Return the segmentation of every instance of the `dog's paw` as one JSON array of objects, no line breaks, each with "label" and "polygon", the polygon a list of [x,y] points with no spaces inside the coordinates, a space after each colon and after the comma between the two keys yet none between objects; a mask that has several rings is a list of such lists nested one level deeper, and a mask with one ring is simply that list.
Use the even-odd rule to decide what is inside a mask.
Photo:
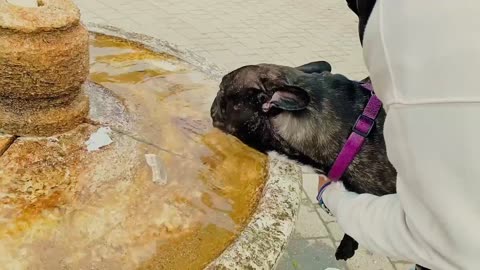
[{"label": "dog's paw", "polygon": [[342,240],[339,246],[336,251],[335,256],[336,260],[347,260],[354,256],[355,252],[358,248],[358,243],[355,241],[346,241]]}]

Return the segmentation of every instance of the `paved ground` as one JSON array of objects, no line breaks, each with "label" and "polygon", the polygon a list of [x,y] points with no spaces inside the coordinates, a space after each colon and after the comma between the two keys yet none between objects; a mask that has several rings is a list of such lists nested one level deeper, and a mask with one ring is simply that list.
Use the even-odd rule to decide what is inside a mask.
[{"label": "paved ground", "polygon": [[[245,64],[265,62],[289,65],[298,65],[311,61],[324,59],[332,63],[334,69],[355,79],[363,79],[366,74],[363,64],[357,35],[355,18],[346,7],[344,0],[234,0],[228,1],[212,0],[76,0],[82,11],[84,21],[108,24],[130,31],[151,35],[177,44],[181,47],[192,50],[205,57],[226,70],[231,70]],[[336,262],[333,257],[335,247],[342,236],[342,232],[332,218],[325,215],[315,203],[316,175],[304,173],[304,196],[299,219],[293,239],[289,243],[288,250],[277,269],[281,270],[294,269],[321,269],[334,268],[338,269],[399,270],[410,269],[411,265],[400,262],[392,262],[386,258],[374,255],[364,250],[357,251],[357,255],[346,264]]]}]

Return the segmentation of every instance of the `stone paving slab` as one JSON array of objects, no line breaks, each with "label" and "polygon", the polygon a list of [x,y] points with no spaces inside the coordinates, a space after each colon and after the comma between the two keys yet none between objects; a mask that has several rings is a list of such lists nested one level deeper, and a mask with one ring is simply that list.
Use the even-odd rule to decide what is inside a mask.
[{"label": "stone paving slab", "polygon": [[337,261],[334,256],[335,248],[331,239],[327,238],[318,238],[316,239],[294,239],[289,242],[287,249],[287,253],[277,267],[277,270],[306,270],[321,269],[321,270],[330,268],[337,269],[346,269],[345,263]]},{"label": "stone paving slab", "polygon": [[[333,72],[343,73],[353,79],[363,79],[367,74],[363,61],[357,33],[356,18],[347,8],[344,0],[305,0],[301,1],[281,0],[234,0],[230,1],[212,0],[73,0],[80,6],[83,22],[105,24],[121,28],[128,31],[150,35],[176,44],[181,48],[191,50],[227,71],[235,69],[243,65],[264,62],[294,66],[317,60],[327,60],[333,65]],[[408,269],[409,263],[396,262],[394,266],[388,259],[365,252],[359,252],[349,264],[334,261],[335,244],[343,233],[335,223],[335,219],[325,214],[316,203],[316,175],[305,169],[303,189],[306,195],[302,201],[302,216],[297,223],[296,231],[277,269],[351,269],[395,269],[399,270]],[[378,264],[385,268],[377,268]]]},{"label": "stone paving slab", "polygon": [[367,265],[369,270],[394,270],[394,267],[388,258],[376,255],[360,247],[356,252],[355,256],[348,260],[346,264],[349,270],[364,270]]},{"label": "stone paving slab", "polygon": [[329,237],[329,232],[324,224],[319,217],[315,209],[312,205],[307,205],[303,203],[301,206],[299,211],[294,233],[292,237],[296,239],[310,238]]},{"label": "stone paving slab", "polygon": [[304,183],[303,184],[304,189],[308,197],[310,203],[315,204],[317,204],[316,195],[317,197],[318,183],[318,176],[317,174],[309,173],[304,173],[303,176]]},{"label": "stone paving slab", "polygon": [[329,222],[328,224],[327,222],[328,231],[329,229],[330,234],[336,242],[340,241],[343,239],[344,233],[341,229],[337,223],[333,222]]},{"label": "stone paving slab", "polygon": [[235,0],[231,1],[209,0],[141,0],[137,1],[123,0],[75,0],[82,12],[83,20],[87,22],[102,23],[164,39],[177,44],[184,48],[193,50],[225,69],[230,70],[246,64],[265,62],[289,65],[299,65],[313,60],[326,59],[332,63],[335,70],[358,79],[366,77],[355,25],[355,16],[347,9],[343,0],[310,0],[300,1],[278,0]]}]

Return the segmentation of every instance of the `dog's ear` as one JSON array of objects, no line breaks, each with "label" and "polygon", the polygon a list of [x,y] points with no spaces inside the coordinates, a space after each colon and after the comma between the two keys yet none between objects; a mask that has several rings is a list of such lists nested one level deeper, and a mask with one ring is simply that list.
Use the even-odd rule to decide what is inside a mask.
[{"label": "dog's ear", "polygon": [[270,111],[270,109],[274,107],[282,110],[289,111],[298,111],[303,110],[309,105],[310,101],[310,97],[308,93],[303,89],[298,87],[292,86],[284,86],[276,90],[270,100],[266,101],[262,106],[263,111],[266,112]]},{"label": "dog's ear", "polygon": [[305,73],[310,73],[308,74],[315,73],[321,73],[326,71],[330,72],[332,71],[332,67],[331,66],[328,62],[324,61],[315,61],[317,62],[313,62],[297,67],[297,69]]}]

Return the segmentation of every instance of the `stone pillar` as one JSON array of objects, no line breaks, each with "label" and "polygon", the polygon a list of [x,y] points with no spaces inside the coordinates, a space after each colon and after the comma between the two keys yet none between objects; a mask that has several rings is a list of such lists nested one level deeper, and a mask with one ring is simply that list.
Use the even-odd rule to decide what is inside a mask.
[{"label": "stone pillar", "polygon": [[0,0],[0,132],[21,136],[48,136],[67,131],[72,129],[84,121],[88,114],[89,108],[88,99],[83,91],[82,86],[86,79],[89,71],[89,55],[88,32],[80,22],[80,11],[71,0],[38,0],[38,7],[23,7],[14,5],[4,0]]}]

